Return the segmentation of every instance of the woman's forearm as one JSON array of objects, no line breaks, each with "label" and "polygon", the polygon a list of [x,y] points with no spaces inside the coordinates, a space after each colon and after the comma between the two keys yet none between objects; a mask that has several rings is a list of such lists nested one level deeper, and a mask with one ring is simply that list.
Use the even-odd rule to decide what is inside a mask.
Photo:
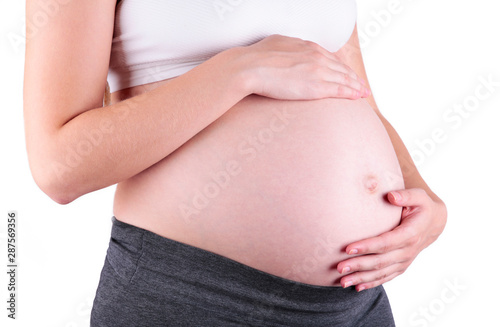
[{"label": "woman's forearm", "polygon": [[[220,54],[189,72],[151,91],[104,108],[97,108],[86,111],[71,119],[49,136],[41,137],[37,139],[27,139],[30,164],[35,179],[42,190],[58,203],[68,203],[82,195],[114,184],[130,177],[160,161],[218,118],[248,94],[244,81],[243,72],[230,63],[234,56],[231,51]],[[26,138],[37,138],[37,136],[28,134]]]},{"label": "woman's forearm", "polygon": [[[399,161],[401,167],[406,188],[421,188],[425,190],[434,201],[442,201],[430,189],[419,173],[409,153],[400,137],[392,126],[380,112],[372,94],[366,100],[380,118],[389,135]],[[340,58],[342,62],[352,68],[356,73],[359,76],[366,81],[369,88],[369,82],[363,60],[357,31],[357,27],[356,25],[350,39],[344,47],[340,51],[336,53]]]},{"label": "woman's forearm", "polygon": [[407,149],[402,140],[396,131],[390,123],[382,115],[378,115],[387,131],[392,143],[396,153],[403,175],[405,186],[405,188],[419,188],[424,189],[429,196],[435,201],[442,202],[442,201],[430,188],[423,179],[416,167]]}]

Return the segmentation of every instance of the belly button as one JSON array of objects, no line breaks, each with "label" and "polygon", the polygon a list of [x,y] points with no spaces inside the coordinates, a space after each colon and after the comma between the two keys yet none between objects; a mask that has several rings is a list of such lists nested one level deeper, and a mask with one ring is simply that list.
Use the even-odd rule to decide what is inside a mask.
[{"label": "belly button", "polygon": [[368,175],[364,177],[363,181],[363,185],[365,189],[368,193],[375,193],[377,189],[378,185],[378,179],[373,175]]}]

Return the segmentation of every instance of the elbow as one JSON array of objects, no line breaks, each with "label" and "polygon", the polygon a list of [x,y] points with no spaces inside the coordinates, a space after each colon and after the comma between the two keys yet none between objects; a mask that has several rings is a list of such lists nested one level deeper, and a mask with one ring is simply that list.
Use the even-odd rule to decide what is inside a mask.
[{"label": "elbow", "polygon": [[36,184],[41,190],[43,192],[51,199],[55,202],[59,204],[64,205],[68,204],[74,201],[77,197],[73,192],[69,191],[69,186],[49,178],[45,179],[42,177],[36,177],[33,175]]},{"label": "elbow", "polygon": [[61,205],[65,205],[71,203],[74,199],[67,197],[66,197],[63,195],[55,193],[46,193],[53,201]]},{"label": "elbow", "polygon": [[[70,140],[60,133],[61,128],[36,123],[34,117],[31,117],[27,114],[25,121],[25,127],[26,149],[29,167],[33,179],[39,189],[55,202],[62,205],[69,204],[83,194],[82,191],[81,162],[67,155],[67,145]],[[38,110],[43,111],[50,111],[45,108],[33,108],[26,106],[25,112]]]},{"label": "elbow", "polygon": [[36,184],[40,189],[43,192],[51,199],[57,203],[63,205],[71,203],[80,196],[77,192],[77,186],[72,180],[71,171],[62,170],[56,162],[46,162],[43,164],[30,164],[31,173]]},{"label": "elbow", "polygon": [[47,191],[49,192],[44,191],[53,201],[61,205],[65,205],[70,203],[74,201],[77,198],[71,196],[66,193],[55,191]]}]

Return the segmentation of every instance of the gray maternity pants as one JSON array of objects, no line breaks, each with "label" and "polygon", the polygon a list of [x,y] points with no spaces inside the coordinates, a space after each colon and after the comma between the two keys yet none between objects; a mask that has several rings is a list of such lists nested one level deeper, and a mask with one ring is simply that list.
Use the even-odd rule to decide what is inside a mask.
[{"label": "gray maternity pants", "polygon": [[347,288],[310,285],[275,276],[214,253],[164,237],[118,220],[112,216],[112,229],[110,242],[91,312],[91,327],[113,327],[200,326],[321,326],[384,327],[395,326],[388,298],[382,286],[357,293],[353,286]]}]

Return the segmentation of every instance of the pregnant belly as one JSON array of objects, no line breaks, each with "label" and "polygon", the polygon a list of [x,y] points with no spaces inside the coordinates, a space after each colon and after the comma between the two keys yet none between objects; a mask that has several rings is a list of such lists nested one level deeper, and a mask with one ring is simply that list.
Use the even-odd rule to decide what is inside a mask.
[{"label": "pregnant belly", "polygon": [[352,242],[377,235],[393,228],[400,223],[401,208],[388,204],[386,197],[388,191],[404,187],[400,168],[390,140],[380,120],[365,100],[326,99],[311,101],[281,101],[253,95],[245,98],[218,119],[160,162],[130,179],[118,184],[115,196],[114,213],[118,219],[152,231],[160,235],[214,252],[271,274],[305,283],[317,285],[339,286],[340,277],[336,270],[337,263],[346,258],[345,247]]}]

